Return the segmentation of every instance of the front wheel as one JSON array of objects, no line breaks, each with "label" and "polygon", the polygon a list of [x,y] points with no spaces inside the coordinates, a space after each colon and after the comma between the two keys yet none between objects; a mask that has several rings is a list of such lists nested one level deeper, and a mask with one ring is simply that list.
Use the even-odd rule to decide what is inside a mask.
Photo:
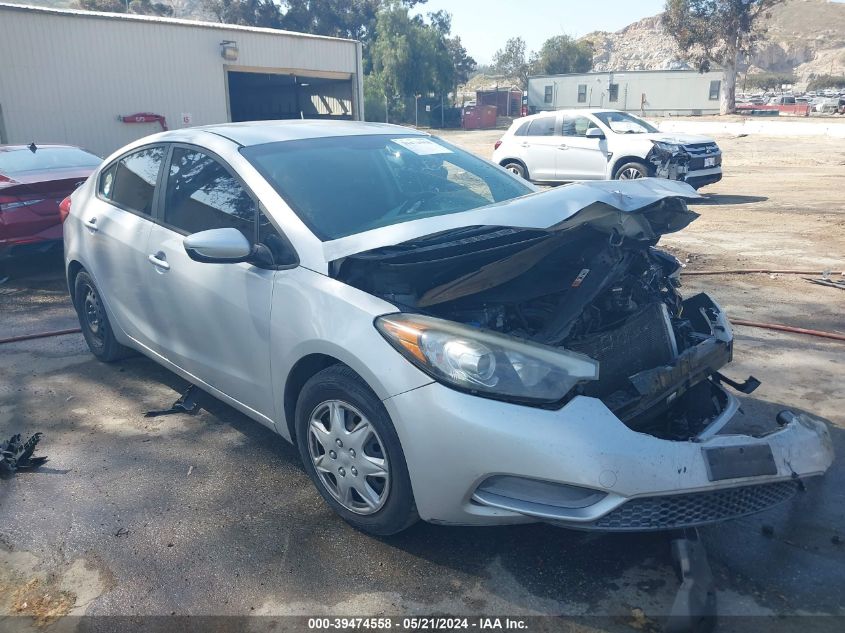
[{"label": "front wheel", "polygon": [[296,416],[297,443],[306,471],[322,496],[333,510],[354,527],[371,534],[385,536],[400,532],[418,520],[406,463],[400,442],[389,416],[380,400],[355,372],[343,365],[334,365],[318,373],[306,382],[297,401]]},{"label": "front wheel", "polygon": [[621,180],[644,178],[650,176],[646,165],[639,162],[632,161],[622,165],[617,169],[615,178]]}]

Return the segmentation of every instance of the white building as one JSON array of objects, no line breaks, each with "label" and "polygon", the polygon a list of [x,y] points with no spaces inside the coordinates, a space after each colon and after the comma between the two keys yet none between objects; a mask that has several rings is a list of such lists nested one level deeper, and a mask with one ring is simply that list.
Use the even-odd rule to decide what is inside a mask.
[{"label": "white building", "polygon": [[[299,118],[363,119],[363,86],[360,42],[268,29],[154,17],[43,8],[0,3],[0,143],[65,143],[82,146],[103,156],[131,141],[167,127],[174,128],[243,120]],[[139,113],[151,114],[134,123],[122,117]]]},{"label": "white building", "polygon": [[528,78],[528,105],[531,112],[535,111],[578,108],[609,108],[660,116],[715,114],[719,113],[719,98],[722,76],[721,72],[700,73],[693,70],[659,70],[651,71],[597,72],[593,73],[535,76]]}]

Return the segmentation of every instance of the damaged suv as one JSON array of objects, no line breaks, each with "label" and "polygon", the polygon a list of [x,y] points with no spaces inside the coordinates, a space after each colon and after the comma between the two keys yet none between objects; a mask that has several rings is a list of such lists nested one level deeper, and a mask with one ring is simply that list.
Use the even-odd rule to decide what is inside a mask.
[{"label": "damaged suv", "polygon": [[722,153],[715,141],[706,137],[663,133],[646,121],[629,113],[616,110],[578,109],[541,113],[516,120],[502,138],[496,142],[493,161],[519,176],[535,182],[565,182],[581,180],[632,179],[652,176],[687,182],[696,189],[720,181],[722,177]]},{"label": "damaged suv", "polygon": [[395,126],[351,122],[295,121],[222,125],[166,132],[142,139],[116,153],[66,202],[65,249],[69,288],[89,347],[100,360],[113,361],[136,349],[295,443],[317,489],[335,511],[356,527],[377,534],[395,534],[418,519],[447,524],[494,524],[545,521],[568,527],[611,531],[667,529],[703,525],[755,512],[790,498],[803,478],[825,473],[834,457],[825,425],[806,416],[783,416],[773,431],[751,435],[728,432],[726,425],[741,414],[731,389],[751,390],[753,381],[737,384],[721,373],[733,354],[732,327],[718,304],[704,293],[683,299],[678,292],[679,262],[655,247],[661,235],[682,229],[696,218],[684,201],[698,196],[687,184],[658,179],[571,184],[544,193],[502,169],[429,135]]}]

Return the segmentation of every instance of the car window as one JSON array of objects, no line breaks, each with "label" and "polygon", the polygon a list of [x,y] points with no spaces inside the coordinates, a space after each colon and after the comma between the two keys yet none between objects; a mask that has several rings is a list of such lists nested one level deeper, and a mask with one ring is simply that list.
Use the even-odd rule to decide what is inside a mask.
[{"label": "car window", "polygon": [[[146,215],[151,215],[155,189],[165,149],[161,146],[145,148],[127,155],[121,159],[111,168],[105,174],[112,173],[111,177],[107,176],[101,179],[101,192],[104,196],[118,205],[129,210]],[[108,183],[109,194],[105,192]]]},{"label": "car window", "polygon": [[528,134],[528,129],[531,125],[531,121],[527,121],[522,123],[514,133],[514,136],[524,136]]},{"label": "car window", "polygon": [[242,148],[241,152],[273,187],[299,217],[320,240],[327,241],[392,224],[465,211],[531,193],[533,188],[483,160],[438,138],[418,135],[392,135],[383,134],[326,137],[270,143]]},{"label": "car window", "polygon": [[550,116],[545,116],[534,119],[531,123],[527,134],[530,136],[553,136],[555,129],[555,121],[556,117],[554,115]]},{"label": "car window", "polygon": [[218,161],[202,151],[190,148],[175,147],[173,151],[167,181],[165,196],[163,220],[165,224],[189,234],[217,228],[237,228],[252,242],[254,242],[257,207],[254,200],[236,178]]},{"label": "car window", "polygon": [[564,115],[562,123],[562,136],[585,136],[587,130],[594,127],[597,127],[591,120],[583,116]]},{"label": "car window", "polygon": [[273,256],[274,263],[277,265],[287,265],[296,263],[296,258],[292,247],[287,239],[280,234],[272,224],[265,214],[259,211],[258,242],[268,248]]},{"label": "car window", "polygon": [[0,151],[0,173],[12,177],[26,174],[30,172],[69,169],[93,169],[101,163],[101,158],[76,147],[36,147],[34,152],[27,148],[19,148]]},{"label": "car window", "polygon": [[625,112],[617,111],[594,112],[594,116],[615,133],[624,134],[630,134],[653,133],[660,131],[647,122],[640,118]]}]

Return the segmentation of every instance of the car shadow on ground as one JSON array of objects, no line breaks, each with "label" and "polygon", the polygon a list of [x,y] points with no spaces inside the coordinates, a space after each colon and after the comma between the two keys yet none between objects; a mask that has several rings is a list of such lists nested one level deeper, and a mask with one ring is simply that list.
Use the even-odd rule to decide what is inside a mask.
[{"label": "car shadow on ground", "polygon": [[705,193],[703,198],[692,201],[692,204],[717,205],[737,205],[758,203],[768,201],[769,198],[765,196],[729,194],[709,193]]}]

